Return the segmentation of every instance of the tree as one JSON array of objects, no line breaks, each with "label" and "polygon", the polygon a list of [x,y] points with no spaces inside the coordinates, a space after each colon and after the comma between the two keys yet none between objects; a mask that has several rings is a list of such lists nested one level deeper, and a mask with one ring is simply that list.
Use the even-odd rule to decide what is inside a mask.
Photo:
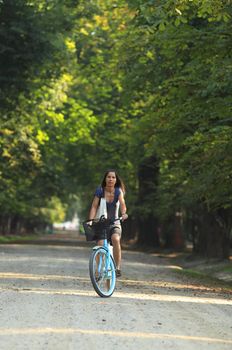
[{"label": "tree", "polygon": [[[132,221],[139,215],[139,242],[158,246],[160,227],[167,245],[178,244],[175,232],[179,234],[178,239],[184,236],[183,228],[190,228],[186,235],[194,239],[194,251],[209,256],[228,257],[226,247],[231,229],[231,147],[231,8],[228,1],[172,0],[155,2],[142,0],[87,2],[82,0],[78,2],[57,0],[37,2],[18,0],[14,2],[1,1],[0,6],[2,22],[0,29],[3,71],[0,67],[0,78],[3,83],[1,93],[1,119],[0,201],[2,230],[38,221],[38,214],[55,198],[70,205],[71,198],[81,204],[81,215],[86,216],[95,187],[106,168],[116,167],[128,185],[127,201]],[[173,227],[166,236],[166,227]],[[3,21],[9,16],[8,25]]]},{"label": "tree", "polygon": [[[230,114],[231,85],[228,75],[231,69],[230,63],[231,41],[230,35],[231,29],[231,7],[222,1],[218,1],[212,7],[212,2],[194,1],[177,1],[175,8],[172,1],[161,1],[156,5],[146,1],[139,1],[130,5],[137,6],[137,13],[134,24],[137,30],[137,37],[144,37],[139,46],[134,48],[133,34],[129,46],[132,51],[125,62],[132,62],[126,81],[129,91],[133,90],[133,97],[132,104],[142,105],[145,113],[138,123],[138,127],[143,131],[144,141],[148,154],[156,153],[160,163],[159,189],[158,187],[160,208],[159,215],[169,217],[171,212],[197,207],[200,201],[203,218],[203,222],[207,223],[210,215],[214,220],[216,232],[218,211],[224,211],[230,208],[231,198],[231,186],[229,185],[231,169],[231,156],[225,151],[231,147],[230,141],[231,137]],[[221,245],[228,241],[229,226],[220,234],[224,237],[216,243],[215,239],[218,235],[211,234],[207,239],[207,244],[211,247],[218,244],[218,250],[204,249],[208,256],[228,256],[228,252],[224,255],[225,249],[221,249]],[[145,75],[143,69],[146,62]]]},{"label": "tree", "polygon": [[[62,116],[51,111],[51,106],[48,102],[48,97],[52,95],[51,89],[57,92],[62,84],[63,75],[61,62],[66,58],[67,50],[64,54],[65,38],[70,27],[70,16],[68,16],[68,8],[72,5],[70,1],[54,1],[49,4],[45,1],[38,2],[18,0],[16,1],[1,1],[0,8],[1,24],[0,28],[1,66],[0,70],[1,90],[0,96],[1,104],[1,116],[0,120],[1,132],[1,139],[0,184],[1,190],[0,203],[1,211],[0,224],[2,232],[8,232],[20,226],[25,225],[25,221],[33,218],[38,222],[38,208],[44,205],[50,197],[57,194],[61,195],[64,191],[60,191],[60,184],[57,178],[59,176],[50,162],[51,159],[47,159],[42,148],[49,136],[43,129],[43,125],[49,123],[48,116],[54,118],[56,125]],[[56,100],[54,97],[53,109],[57,108],[59,97],[59,93]],[[60,160],[56,167],[62,172],[60,165],[62,161]]]}]

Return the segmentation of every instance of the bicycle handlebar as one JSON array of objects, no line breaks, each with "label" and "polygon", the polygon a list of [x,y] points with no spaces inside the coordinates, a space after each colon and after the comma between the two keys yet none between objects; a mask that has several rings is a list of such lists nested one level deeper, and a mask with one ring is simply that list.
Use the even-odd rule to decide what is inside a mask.
[{"label": "bicycle handlebar", "polygon": [[112,224],[117,221],[120,220],[118,221],[123,222],[123,218],[122,216],[117,218],[109,219],[105,218],[105,216],[103,215],[98,219],[91,219],[86,221],[86,223],[90,223],[90,222],[94,223],[95,221],[96,225],[98,223],[105,222],[112,223]]}]

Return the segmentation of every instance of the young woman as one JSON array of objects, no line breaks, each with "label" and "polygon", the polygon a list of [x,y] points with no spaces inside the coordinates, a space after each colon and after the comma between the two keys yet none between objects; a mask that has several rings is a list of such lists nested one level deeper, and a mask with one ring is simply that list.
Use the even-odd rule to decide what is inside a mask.
[{"label": "young woman", "polygon": [[[119,220],[114,220],[119,217],[119,206],[123,222],[127,217],[127,210],[124,198],[125,191],[125,187],[123,182],[118,175],[115,170],[111,169],[105,172],[101,185],[101,186],[96,189],[93,201],[91,207],[89,215],[89,220],[93,220],[95,218],[100,201],[101,198],[105,198],[107,207],[107,218],[112,220],[114,222],[110,227],[110,239],[113,246],[113,253],[116,264],[116,273],[117,277],[121,277],[121,246],[120,242],[121,238],[122,230]],[[103,244],[102,238],[101,236],[97,243],[99,245]]]}]

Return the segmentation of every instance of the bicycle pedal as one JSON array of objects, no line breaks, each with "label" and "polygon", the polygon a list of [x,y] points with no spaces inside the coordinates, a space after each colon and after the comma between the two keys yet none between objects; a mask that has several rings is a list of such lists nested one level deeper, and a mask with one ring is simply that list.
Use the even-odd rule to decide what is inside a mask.
[{"label": "bicycle pedal", "polygon": [[121,270],[120,269],[116,269],[116,277],[121,277]]},{"label": "bicycle pedal", "polygon": [[96,282],[99,282],[102,278],[102,276],[96,276],[95,278]]}]

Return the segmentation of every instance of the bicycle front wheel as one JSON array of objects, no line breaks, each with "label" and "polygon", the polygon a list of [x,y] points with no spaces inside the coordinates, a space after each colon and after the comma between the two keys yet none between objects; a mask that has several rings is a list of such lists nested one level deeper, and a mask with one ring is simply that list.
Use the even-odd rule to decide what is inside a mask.
[{"label": "bicycle front wheel", "polygon": [[113,293],[115,289],[116,283],[115,263],[113,257],[109,255],[106,249],[100,247],[92,251],[89,262],[89,270],[91,281],[95,290],[99,296],[104,297],[110,297]]}]

